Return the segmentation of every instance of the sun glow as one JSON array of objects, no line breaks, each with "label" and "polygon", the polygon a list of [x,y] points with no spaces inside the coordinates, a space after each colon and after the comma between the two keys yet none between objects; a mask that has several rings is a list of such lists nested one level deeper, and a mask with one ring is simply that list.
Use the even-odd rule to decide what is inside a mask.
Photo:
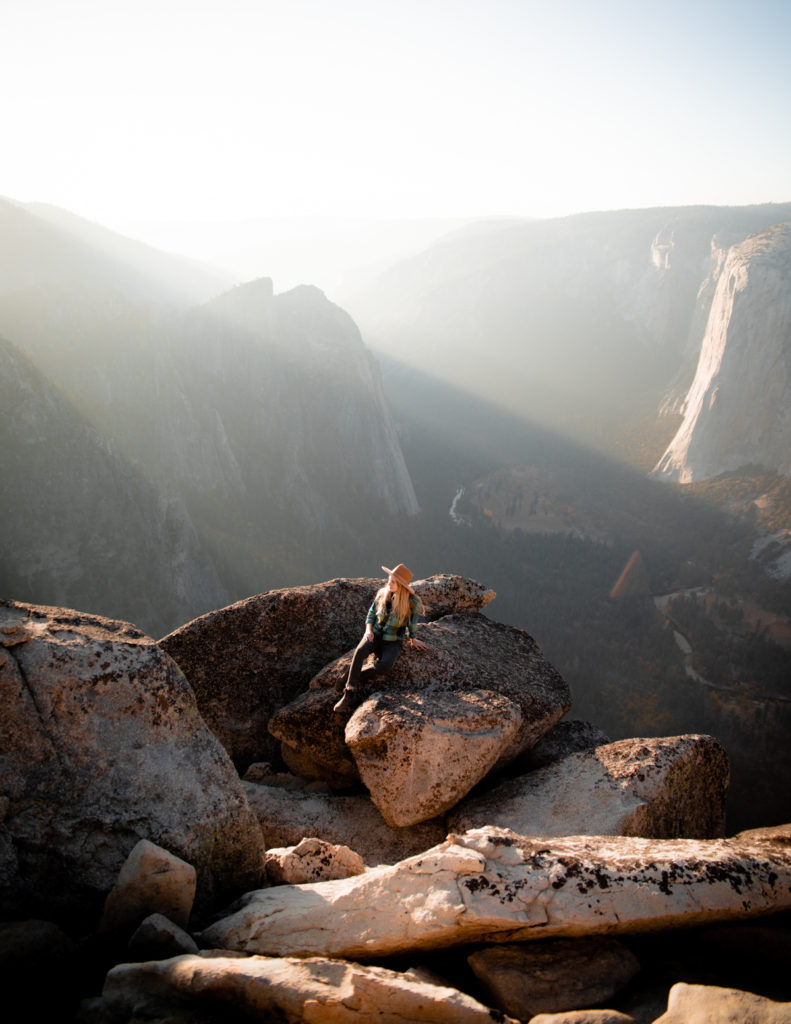
[{"label": "sun glow", "polygon": [[[791,90],[783,46],[791,28],[791,7],[762,0],[746,10],[731,3],[668,3],[650,12],[636,4],[497,0],[490,4],[408,0],[403,3],[245,0],[143,0],[109,5],[93,0],[54,6],[46,0],[4,6],[0,84],[4,101],[4,150],[0,194],[22,201],[50,202],[129,234],[158,222],[232,222],[258,217],[467,218],[501,215],[555,216],[583,210],[700,203],[733,204],[786,200],[791,173],[791,135],[783,130]],[[729,76],[739,66],[738,90]]]}]

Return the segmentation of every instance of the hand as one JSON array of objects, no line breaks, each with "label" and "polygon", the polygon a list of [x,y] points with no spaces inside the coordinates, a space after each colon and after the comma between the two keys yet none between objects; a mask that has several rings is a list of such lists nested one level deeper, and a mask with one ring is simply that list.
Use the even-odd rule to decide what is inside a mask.
[{"label": "hand", "polygon": [[416,638],[412,638],[410,641],[410,646],[419,650],[424,650],[428,649],[428,645],[422,641]]}]

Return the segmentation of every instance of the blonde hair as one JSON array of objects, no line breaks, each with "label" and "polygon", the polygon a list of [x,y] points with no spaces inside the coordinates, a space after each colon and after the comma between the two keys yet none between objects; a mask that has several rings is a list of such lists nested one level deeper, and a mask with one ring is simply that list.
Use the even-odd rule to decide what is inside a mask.
[{"label": "blonde hair", "polygon": [[395,617],[399,627],[408,623],[415,608],[420,612],[424,609],[419,598],[396,580],[396,589],[391,593],[386,585],[377,592],[375,599],[377,618],[381,623],[387,616],[385,609],[388,598],[392,598],[391,613]]}]

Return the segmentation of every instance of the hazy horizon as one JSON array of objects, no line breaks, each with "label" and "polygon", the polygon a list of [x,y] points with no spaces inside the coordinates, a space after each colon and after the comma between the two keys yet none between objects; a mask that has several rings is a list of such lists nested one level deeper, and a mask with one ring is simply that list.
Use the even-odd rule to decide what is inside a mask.
[{"label": "hazy horizon", "polygon": [[[48,203],[150,244],[207,261],[213,248],[229,266],[259,267],[280,244],[282,254],[301,239],[277,238],[274,220],[310,218],[361,225],[352,250],[372,226],[408,222],[415,228],[403,251],[430,237],[429,221],[452,226],[491,217],[545,218],[598,210],[699,205],[743,205],[787,201],[791,172],[791,135],[785,130],[791,82],[785,50],[791,27],[791,5],[761,0],[747,8],[732,2],[667,3],[656,9],[614,0],[595,5],[573,0],[548,5],[504,0],[486,4],[407,0],[399,6],[360,0],[271,2],[154,0],[108,6],[92,0],[61,6],[32,0],[3,9],[4,52],[0,75],[5,101],[5,153],[0,175],[0,194],[24,203]],[[253,225],[267,223],[270,233],[252,264],[245,255]],[[384,259],[399,247],[391,231]],[[314,229],[309,244],[322,247]]]}]

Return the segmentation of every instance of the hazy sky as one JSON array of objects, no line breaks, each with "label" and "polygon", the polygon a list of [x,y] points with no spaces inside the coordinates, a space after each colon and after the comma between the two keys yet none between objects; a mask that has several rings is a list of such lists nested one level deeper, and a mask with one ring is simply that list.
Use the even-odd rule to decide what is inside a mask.
[{"label": "hazy sky", "polygon": [[551,216],[584,210],[700,203],[737,204],[791,200],[791,0],[479,0],[53,0],[0,0],[0,94],[3,114],[0,195],[23,201],[47,201],[124,231],[158,219],[218,221],[254,216],[469,217],[497,215]]}]

